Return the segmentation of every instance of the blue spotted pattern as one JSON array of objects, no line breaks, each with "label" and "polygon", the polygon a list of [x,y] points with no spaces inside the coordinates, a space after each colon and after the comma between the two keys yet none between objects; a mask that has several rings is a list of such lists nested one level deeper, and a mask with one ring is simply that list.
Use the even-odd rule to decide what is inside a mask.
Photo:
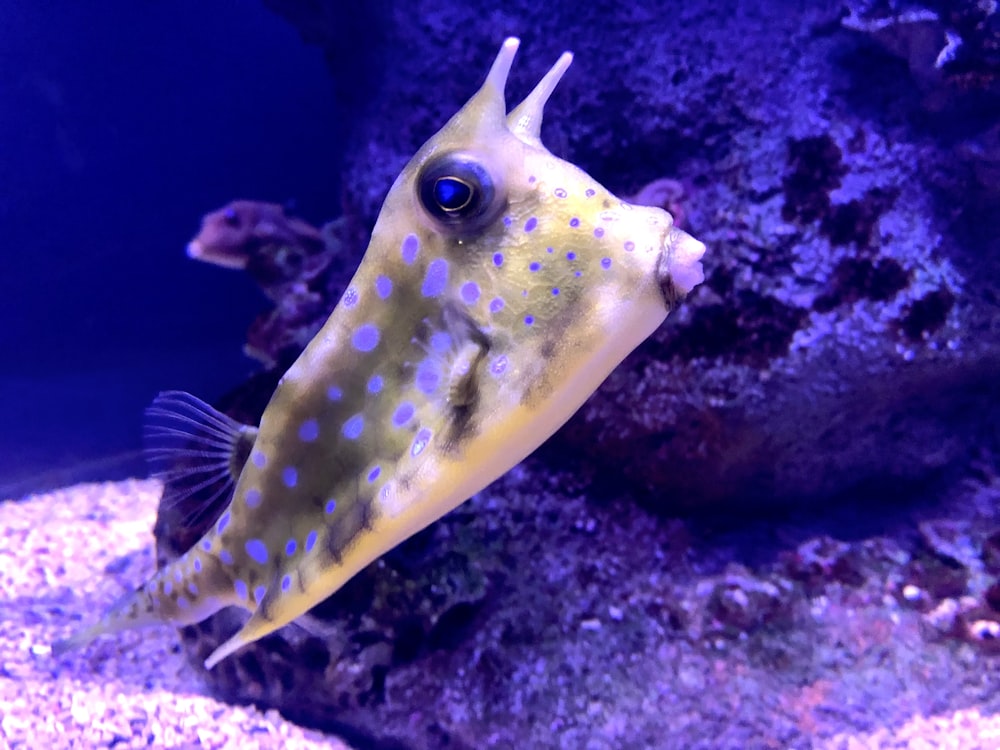
[{"label": "blue spotted pattern", "polygon": [[422,392],[429,395],[435,392],[438,387],[441,378],[440,369],[438,363],[431,359],[424,359],[418,366],[415,381],[418,389]]},{"label": "blue spotted pattern", "polygon": [[316,543],[318,535],[317,531],[313,530],[308,533],[305,542],[305,551],[308,552],[312,550]]},{"label": "blue spotted pattern", "polygon": [[319,424],[317,419],[308,419],[300,425],[299,432],[299,438],[305,442],[314,442],[319,436]]},{"label": "blue spotted pattern", "polygon": [[216,533],[221,535],[225,529],[228,525],[231,519],[231,515],[230,511],[226,511],[219,519],[217,524]]},{"label": "blue spotted pattern", "polygon": [[261,565],[267,564],[268,558],[268,550],[264,541],[260,539],[255,538],[248,540],[245,544],[245,549],[250,558]]},{"label": "blue spotted pattern", "polygon": [[291,557],[295,554],[297,547],[297,543],[295,539],[289,539],[286,544],[285,549],[285,553],[287,557]]},{"label": "blue spotted pattern", "polygon": [[380,298],[384,300],[388,298],[392,293],[393,285],[392,280],[388,277],[384,275],[380,275],[376,280],[375,284],[377,293]]},{"label": "blue spotted pattern", "polygon": [[234,583],[234,589],[237,597],[241,600],[246,600],[248,597],[248,591],[247,584],[242,580],[236,580]]},{"label": "blue spotted pattern", "polygon": [[289,488],[293,488],[297,485],[298,475],[297,468],[289,466],[284,468],[282,472],[282,482]]},{"label": "blue spotted pattern", "polygon": [[369,380],[367,386],[368,392],[374,394],[381,392],[384,384],[383,378],[378,375],[374,375]]},{"label": "blue spotted pattern", "polygon": [[326,502],[325,510],[326,514],[331,514],[335,511],[337,504],[336,499],[332,498]]},{"label": "blue spotted pattern", "polygon": [[347,439],[354,440],[358,439],[362,433],[364,428],[364,416],[359,413],[349,418],[344,424],[342,429],[342,433]]},{"label": "blue spotted pattern", "polygon": [[422,284],[421,290],[422,296],[433,298],[441,295],[447,288],[449,273],[449,262],[442,258],[436,258],[428,264]]},{"label": "blue spotted pattern", "polygon": [[407,423],[412,417],[415,410],[414,406],[411,402],[405,401],[397,406],[392,418],[393,425],[397,427],[401,427]]},{"label": "blue spotted pattern", "polygon": [[369,352],[375,349],[379,342],[380,338],[380,332],[378,327],[372,323],[365,323],[358,327],[355,331],[352,337],[352,344],[358,351],[365,352]]},{"label": "blue spotted pattern", "polygon": [[260,504],[262,497],[260,490],[256,488],[251,488],[246,491],[244,498],[246,505],[251,508],[257,507]]},{"label": "blue spotted pattern", "polygon": [[463,301],[467,304],[471,305],[478,301],[480,294],[480,289],[477,283],[473,281],[464,283],[460,290],[460,294]]},{"label": "blue spotted pattern", "polygon": [[219,558],[222,563],[226,565],[232,565],[234,561],[232,554],[226,549],[222,549],[219,553]]},{"label": "blue spotted pattern", "polygon": [[408,234],[404,239],[401,246],[401,256],[404,262],[409,265],[414,263],[418,255],[420,247],[419,238],[414,234]]}]

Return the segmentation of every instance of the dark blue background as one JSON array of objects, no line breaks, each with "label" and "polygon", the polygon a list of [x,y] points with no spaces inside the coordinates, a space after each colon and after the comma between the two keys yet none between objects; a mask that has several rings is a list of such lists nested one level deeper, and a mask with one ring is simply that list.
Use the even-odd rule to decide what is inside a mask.
[{"label": "dark blue background", "polygon": [[266,303],[247,276],[188,261],[183,248],[197,230],[201,215],[237,197],[295,203],[304,216],[318,223],[336,214],[338,189],[332,89],[319,49],[306,47],[291,28],[256,2],[34,2],[0,1],[0,396],[0,497],[87,478],[106,478],[136,471],[142,410],[159,389],[182,388],[210,399],[245,378],[255,367],[241,352],[246,326]]}]

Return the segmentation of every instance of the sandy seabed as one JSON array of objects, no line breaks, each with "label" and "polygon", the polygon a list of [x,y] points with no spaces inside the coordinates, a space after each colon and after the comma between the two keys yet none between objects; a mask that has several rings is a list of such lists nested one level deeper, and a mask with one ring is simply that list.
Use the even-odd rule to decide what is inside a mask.
[{"label": "sandy seabed", "polygon": [[0,749],[123,748],[270,748],[344,750],[348,747],[338,739],[297,727],[273,711],[230,705],[213,698],[181,651],[176,631],[168,627],[129,632],[101,639],[82,650],[57,659],[50,654],[49,643],[97,617],[127,589],[142,582],[154,570],[153,529],[160,488],[156,481],[136,480],[116,483],[84,484],[12,502],[0,502]]},{"label": "sandy seabed", "polygon": [[[152,532],[160,488],[156,481],[132,480],[124,482],[80,485],[0,504],[0,750],[27,748],[241,748],[317,748],[349,750],[341,740],[291,724],[275,712],[230,705],[214,699],[184,657],[175,631],[165,627],[125,633],[101,639],[80,651],[55,660],[48,644],[95,618],[125,591],[143,581],[154,569]],[[860,735],[844,734],[814,745],[823,750],[935,750],[1000,750],[1000,716],[981,716],[974,708],[940,716],[916,716],[902,727]]]}]

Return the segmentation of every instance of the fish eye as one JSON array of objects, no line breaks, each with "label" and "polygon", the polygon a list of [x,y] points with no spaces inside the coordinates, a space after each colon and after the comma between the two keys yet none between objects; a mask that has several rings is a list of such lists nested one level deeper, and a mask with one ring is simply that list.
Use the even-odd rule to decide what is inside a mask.
[{"label": "fish eye", "polygon": [[495,180],[483,163],[470,154],[459,152],[450,152],[434,158],[424,165],[417,177],[417,190],[419,199],[425,211],[439,224],[451,231],[469,232],[480,229],[493,220],[502,208],[504,200],[499,196]]}]

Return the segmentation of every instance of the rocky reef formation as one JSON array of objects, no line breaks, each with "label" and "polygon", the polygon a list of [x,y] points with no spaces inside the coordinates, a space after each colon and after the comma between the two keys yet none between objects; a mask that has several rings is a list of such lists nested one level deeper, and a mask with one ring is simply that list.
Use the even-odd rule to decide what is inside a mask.
[{"label": "rocky reef formation", "polygon": [[[577,61],[548,108],[546,143],[615,191],[670,205],[708,246],[705,283],[608,381],[535,461],[529,463],[364,571],[308,618],[223,663],[206,677],[224,696],[258,702],[378,747],[781,747],[902,720],[911,713],[979,705],[998,710],[996,675],[981,662],[997,631],[995,428],[1000,387],[1000,247],[997,202],[997,93],[985,52],[974,80],[946,60],[932,103],[916,69],[857,27],[876,10],[787,1],[763,9],[737,2],[552,5],[509,3],[496,7],[384,0],[348,11],[332,1],[267,0],[327,54],[340,98],[356,110],[345,144],[342,257],[357,260],[382,196],[406,160],[471,91],[500,37],[518,33],[525,41],[511,84],[523,91],[563,49],[574,49]],[[192,658],[201,659],[236,628],[237,613],[228,612],[184,633]],[[252,421],[276,375],[268,372],[229,399],[230,411]],[[158,529],[164,555],[181,552],[194,531],[165,520]],[[988,457],[963,483],[950,482],[977,452]],[[997,21],[984,9],[982,40]],[[321,321],[318,317],[291,326],[302,332]],[[285,329],[275,340],[299,341]]]}]

